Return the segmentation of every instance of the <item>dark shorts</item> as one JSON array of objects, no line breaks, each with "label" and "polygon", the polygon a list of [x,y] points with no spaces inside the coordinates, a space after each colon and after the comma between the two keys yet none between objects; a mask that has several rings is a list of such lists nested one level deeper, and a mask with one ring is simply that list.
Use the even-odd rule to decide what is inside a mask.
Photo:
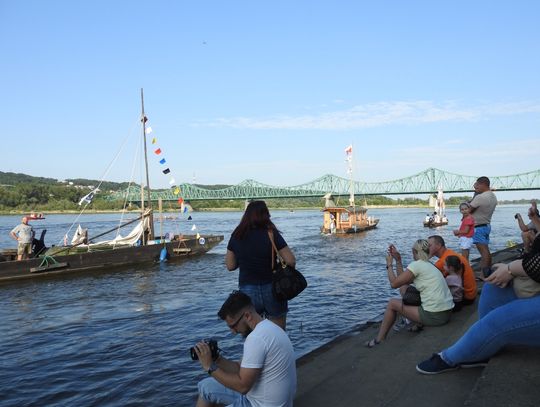
[{"label": "dark shorts", "polygon": [[249,295],[257,312],[262,315],[268,318],[278,318],[286,315],[288,311],[288,305],[287,301],[279,301],[275,299],[272,293],[272,283],[260,285],[240,285],[239,289],[246,294]]}]

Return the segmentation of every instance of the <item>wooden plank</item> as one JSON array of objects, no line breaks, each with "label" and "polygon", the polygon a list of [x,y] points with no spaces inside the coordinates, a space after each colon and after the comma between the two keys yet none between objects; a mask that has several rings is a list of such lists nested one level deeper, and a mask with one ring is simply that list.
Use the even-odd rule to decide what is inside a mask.
[{"label": "wooden plank", "polygon": [[30,273],[35,273],[49,271],[65,268],[69,266],[69,263],[65,262],[60,262],[62,263],[47,264],[49,265],[40,266],[32,268],[30,268]]}]

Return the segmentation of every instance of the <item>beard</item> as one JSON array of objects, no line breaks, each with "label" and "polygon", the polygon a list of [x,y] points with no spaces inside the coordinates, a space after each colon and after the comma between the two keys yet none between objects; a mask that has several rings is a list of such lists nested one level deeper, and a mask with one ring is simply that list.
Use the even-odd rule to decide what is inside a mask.
[{"label": "beard", "polygon": [[242,338],[247,338],[249,335],[253,330],[249,327],[247,327],[245,331],[240,334],[244,337]]}]

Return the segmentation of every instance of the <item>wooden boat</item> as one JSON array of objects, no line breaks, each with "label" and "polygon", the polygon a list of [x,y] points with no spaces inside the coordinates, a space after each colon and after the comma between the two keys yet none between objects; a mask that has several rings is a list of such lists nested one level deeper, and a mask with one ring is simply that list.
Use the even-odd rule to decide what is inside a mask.
[{"label": "wooden boat", "polygon": [[325,206],[323,210],[323,225],[320,230],[324,234],[346,234],[363,232],[377,227],[379,219],[374,218],[367,215],[367,205],[359,206],[355,206],[354,185],[352,178],[352,145],[345,149],[348,165],[348,172],[350,176],[349,199],[349,206],[347,207],[336,205],[330,192],[324,196],[325,202]]},{"label": "wooden boat", "polygon": [[438,186],[438,191],[436,196],[430,196],[429,201],[429,206],[434,208],[434,211],[431,215],[427,214],[423,222],[424,227],[428,227],[433,228],[446,225],[448,224],[448,220],[445,214],[445,205],[442,186]]},{"label": "wooden boat", "polygon": [[[117,229],[113,229],[88,239],[86,231],[78,230],[71,245],[54,247],[47,249],[44,242],[45,230],[41,234],[41,238],[33,242],[34,257],[29,259],[16,261],[16,250],[12,249],[0,251],[0,282],[33,278],[61,274],[72,274],[84,271],[107,270],[117,267],[150,264],[165,260],[172,261],[206,253],[221,242],[225,238],[221,235],[176,235],[163,238],[154,234],[153,212],[151,207],[148,171],[146,177],[147,207],[143,204],[142,214],[138,218],[124,223],[121,227],[138,222],[130,233],[125,237],[118,235],[114,239],[106,241],[95,241],[100,237]],[[141,118],[145,150],[145,163],[148,170],[146,152],[146,133],[145,124],[147,119],[144,113],[144,103],[142,103],[142,114]],[[141,88],[141,101],[143,96]]]},{"label": "wooden boat", "polygon": [[323,225],[321,228],[321,232],[325,234],[337,234],[360,233],[377,227],[379,220],[371,217],[367,216],[367,208],[363,207],[343,207],[333,206],[323,208]]}]

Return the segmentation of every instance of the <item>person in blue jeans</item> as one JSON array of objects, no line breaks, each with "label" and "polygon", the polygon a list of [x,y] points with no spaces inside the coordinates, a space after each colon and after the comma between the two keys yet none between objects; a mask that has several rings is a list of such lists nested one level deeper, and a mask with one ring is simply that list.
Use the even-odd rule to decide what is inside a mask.
[{"label": "person in blue jeans", "polygon": [[527,258],[516,260],[508,264],[498,263],[493,266],[495,270],[486,280],[480,297],[479,310],[479,319],[455,344],[417,365],[416,370],[423,374],[436,374],[460,368],[483,366],[487,364],[488,360],[506,345],[522,345],[540,347],[540,294],[527,298],[518,298],[510,282],[515,278],[528,277],[540,284],[540,238],[536,238],[535,242],[536,250],[535,254]]},{"label": "person in blue jeans", "polygon": [[269,236],[271,232],[277,249],[282,259],[289,265],[294,267],[296,263],[295,257],[275,225],[270,219],[271,215],[264,201],[251,201],[247,207],[239,224],[232,233],[227,249],[225,260],[229,272],[239,268],[239,290],[250,296],[257,312],[274,322],[284,330],[286,326],[286,317],[288,310],[288,301],[279,301],[274,298],[272,292],[272,266],[277,264]]}]

